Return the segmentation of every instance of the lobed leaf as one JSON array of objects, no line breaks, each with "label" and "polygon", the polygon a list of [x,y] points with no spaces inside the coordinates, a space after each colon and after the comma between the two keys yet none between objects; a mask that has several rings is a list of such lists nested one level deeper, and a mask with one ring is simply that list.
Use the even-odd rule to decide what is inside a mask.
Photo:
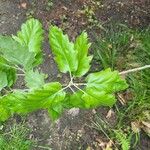
[{"label": "lobed leaf", "polygon": [[106,106],[110,106],[110,107],[116,102],[114,94],[119,91],[126,89],[128,86],[125,80],[121,79],[121,78],[118,72],[116,71],[111,71],[111,69],[107,69],[100,72],[94,73],[92,73],[86,78],[87,84],[85,91],[85,92],[82,97],[84,99],[87,108],[101,106],[99,105]]},{"label": "lobed leaf", "polygon": [[[72,95],[68,94],[68,95],[64,92],[60,83],[56,82],[45,84],[44,79],[44,74],[38,72],[37,70],[33,72],[33,67],[41,62],[41,45],[43,37],[43,33],[42,26],[36,19],[29,19],[26,23],[22,25],[21,29],[22,30],[18,32],[17,36],[13,36],[14,40],[10,37],[4,36],[0,36],[0,54],[3,56],[0,56],[0,89],[8,85],[8,86],[12,85],[15,80],[15,70],[10,64],[23,66],[26,72],[25,77],[26,85],[31,89],[27,92],[16,91],[10,94],[0,97],[0,112],[5,112],[0,117],[1,122],[5,120],[15,113],[24,115],[39,109],[46,109],[53,120],[57,119],[61,114],[64,108],[70,108],[74,107],[83,108],[94,108],[100,106],[111,106],[116,102],[114,93],[127,88],[126,81],[122,79],[117,71],[112,71],[109,69],[99,72],[95,73],[91,73],[86,79],[87,84],[83,90],[81,89]],[[49,33],[49,41],[51,45],[52,51],[55,55],[55,59],[61,72],[65,73],[68,72],[76,77],[80,77],[86,74],[90,68],[90,64],[92,57],[88,55],[88,50],[90,46],[87,36],[86,31],[76,38],[75,44],[69,41],[68,35],[63,34],[62,30],[55,26],[51,26]],[[75,84],[74,86],[79,89]]]},{"label": "lobed leaf", "polygon": [[36,56],[35,55],[36,63],[38,64],[42,62],[42,53],[41,49],[43,38],[44,40],[43,34],[44,32],[42,28],[42,24],[36,19],[32,19],[34,18],[27,20],[23,25],[22,23],[21,30],[22,31],[17,32],[17,36],[13,36],[13,38],[23,46],[26,46],[28,48],[29,52],[33,52]]},{"label": "lobed leaf", "polygon": [[74,45],[73,43],[69,41],[69,39],[67,35],[64,35],[62,30],[55,26],[51,26],[50,28],[49,35],[49,41],[51,46],[52,52],[53,52],[55,56],[55,60],[61,72],[65,73],[68,72],[73,72],[77,70],[78,63],[77,58],[77,53],[74,49]]},{"label": "lobed leaf", "polygon": [[[9,116],[13,115],[14,113],[21,114],[27,114],[34,111],[41,109],[52,110],[59,111],[56,108],[57,105],[61,105],[61,102],[62,104],[65,97],[65,92],[62,91],[61,84],[57,82],[51,82],[53,83],[46,84],[41,88],[31,91],[27,92],[29,93],[18,91],[2,97],[0,97],[0,112],[2,109],[5,110],[6,114],[9,114]],[[3,121],[4,121],[5,116],[0,116],[0,120]],[[57,118],[52,114],[51,117],[53,117],[53,119]]]},{"label": "lobed leaf", "polygon": [[79,36],[77,38],[75,42],[75,43],[74,47],[77,52],[77,60],[75,61],[78,61],[78,67],[76,71],[74,73],[75,76],[80,77],[87,73],[88,72],[90,67],[90,63],[92,59],[92,56],[87,56],[88,54],[88,49],[89,49],[91,44],[89,43],[88,42],[88,37],[86,32],[81,32],[83,33]]},{"label": "lobed leaf", "polygon": [[25,70],[29,70],[34,67],[33,66],[33,65],[35,61],[35,54],[33,52],[29,52],[27,47],[23,46],[22,46],[17,42],[10,37],[8,36],[0,36],[0,53],[2,53],[2,56],[8,61],[15,65],[21,65],[23,66]]},{"label": "lobed leaf", "polygon": [[94,73],[89,74],[87,78],[86,77],[87,85],[87,89],[92,88],[94,88],[96,90],[103,91],[103,90],[107,92],[107,93],[118,92],[118,91],[126,89],[128,86],[125,80],[123,80],[120,76],[118,71],[111,71],[111,69],[109,68],[107,69],[106,69],[102,71]]},{"label": "lobed leaf", "polygon": [[126,89],[128,86],[126,82],[122,79],[117,71],[111,71],[110,69],[106,69],[106,70],[100,72],[94,73],[92,73],[86,78],[87,84],[85,88],[85,89],[78,91],[75,94],[67,96],[68,98],[68,106],[74,107],[85,108],[93,108],[101,106],[109,106],[109,107],[113,106],[116,101],[115,96],[115,92]]}]

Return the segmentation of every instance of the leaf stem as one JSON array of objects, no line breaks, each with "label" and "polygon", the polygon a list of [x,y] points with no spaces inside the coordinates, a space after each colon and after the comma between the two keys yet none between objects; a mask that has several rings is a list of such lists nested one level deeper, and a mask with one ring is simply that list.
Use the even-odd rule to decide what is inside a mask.
[{"label": "leaf stem", "polygon": [[85,93],[82,89],[81,89],[75,84],[72,85],[82,92]]},{"label": "leaf stem", "polygon": [[25,76],[25,74],[17,74],[17,76]]},{"label": "leaf stem", "polygon": [[31,90],[29,89],[13,89],[13,91],[11,92],[17,91],[21,91],[26,92]]},{"label": "leaf stem", "polygon": [[2,89],[7,93],[11,92],[9,91],[5,88]]},{"label": "leaf stem", "polygon": [[15,65],[16,68],[24,73],[26,72],[21,68],[19,66]]},{"label": "leaf stem", "polygon": [[72,92],[75,93],[75,92],[71,86],[69,87]]},{"label": "leaf stem", "polygon": [[13,68],[24,73],[26,72],[21,68],[16,65],[14,66],[10,66]]}]

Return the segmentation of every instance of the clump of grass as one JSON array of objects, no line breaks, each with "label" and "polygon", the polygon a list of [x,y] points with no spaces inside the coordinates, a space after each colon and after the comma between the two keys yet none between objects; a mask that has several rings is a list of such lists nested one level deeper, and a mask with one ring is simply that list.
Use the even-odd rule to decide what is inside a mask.
[{"label": "clump of grass", "polygon": [[11,127],[10,127],[9,131],[4,131],[2,132],[1,130],[0,137],[0,150],[30,150],[33,143],[32,141],[27,138],[29,131],[29,129],[23,124],[25,123],[21,123],[19,124],[15,124]]},{"label": "clump of grass", "polygon": [[100,36],[96,36],[96,41],[94,44],[95,55],[94,55],[96,60],[101,64],[103,68],[107,68],[109,67],[113,69],[113,70],[116,68],[118,59],[119,59],[119,55],[121,56],[126,53],[130,46],[131,38],[132,36],[129,29],[127,27],[120,25],[114,25],[116,24],[110,26],[108,30],[101,35]]},{"label": "clump of grass", "polygon": [[115,136],[115,137],[121,146],[121,149],[124,150],[130,150],[130,147],[132,134],[129,135],[129,136],[126,134],[121,130],[114,130]]},{"label": "clump of grass", "polygon": [[[142,121],[140,120],[145,120],[148,118],[144,115],[146,110],[146,112],[149,111],[150,113],[150,105],[149,101],[150,97],[150,73],[149,69],[128,76],[128,80],[130,85],[130,89],[131,89],[134,95],[134,98],[128,103],[127,108],[123,109],[123,111],[122,113],[124,117],[124,120],[132,121],[137,120]],[[140,32],[136,32],[136,38],[139,44],[139,47],[136,49],[135,54],[135,61],[140,65],[145,65],[150,64],[150,30],[149,28]],[[119,119],[121,119],[120,122],[122,122],[122,117]]]},{"label": "clump of grass", "polygon": [[[140,140],[140,135],[141,131],[145,131],[145,132],[149,137],[150,135],[150,129],[148,125],[149,125],[150,119],[150,101],[149,103],[150,97],[150,73],[149,69],[132,74],[128,75],[127,79],[129,83],[130,87],[130,90],[133,94],[133,98],[129,101],[128,101],[127,105],[123,106],[119,109],[118,117],[118,121],[117,128],[120,129],[118,128],[127,129],[127,125],[134,133],[133,139],[132,141],[136,142],[131,146],[135,148],[138,143]],[[150,63],[150,28],[143,30],[134,32],[134,39],[135,43],[138,43],[134,55],[135,60],[134,61],[140,66],[149,65]]]},{"label": "clump of grass", "polygon": [[92,126],[91,127],[99,131],[104,134],[106,138],[110,141],[111,141],[112,145],[110,146],[112,147],[116,150],[119,150],[121,148],[123,150],[130,150],[131,144],[131,139],[133,135],[133,132],[129,131],[124,132],[121,128],[119,129],[115,129],[111,127],[113,126],[109,126],[111,125],[107,122],[108,121],[104,119],[100,119],[102,118],[96,115],[95,119],[96,120],[92,122]]},{"label": "clump of grass", "polygon": [[[116,105],[117,111],[116,110],[118,120],[116,125],[114,129],[110,128],[108,124],[102,126],[101,122],[96,122],[95,125],[98,129],[96,130],[105,131],[104,134],[115,141],[118,141],[122,147],[122,149],[126,149],[135,148],[138,143],[140,139],[140,132],[142,128],[148,136],[150,129],[144,129],[144,126],[149,125],[150,119],[150,101],[149,103],[150,97],[150,69],[145,70],[134,73],[127,75],[127,80],[129,84],[129,92],[132,93],[132,97],[130,97],[130,100],[126,101],[126,105],[120,106]],[[138,67],[148,65],[150,64],[150,28],[141,31],[137,30],[132,30],[127,28],[123,28],[115,29],[110,28],[106,33],[101,36],[96,38],[95,47],[95,59],[100,62],[101,67],[106,68],[111,67],[109,68],[121,70],[123,69],[127,70],[129,66],[132,67],[135,65]],[[118,64],[120,58],[123,58],[123,63]],[[134,131],[132,124],[134,123],[136,129]],[[107,131],[105,127],[105,126],[107,126]],[[142,125],[143,121],[144,125]]]}]

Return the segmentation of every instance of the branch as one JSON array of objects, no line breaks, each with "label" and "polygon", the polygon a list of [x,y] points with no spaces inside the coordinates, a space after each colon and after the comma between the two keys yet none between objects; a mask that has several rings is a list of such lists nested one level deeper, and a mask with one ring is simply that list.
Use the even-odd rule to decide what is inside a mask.
[{"label": "branch", "polygon": [[141,67],[128,70],[120,72],[119,74],[122,75],[129,74],[127,73],[135,72],[149,68],[150,68],[150,65],[146,65],[142,67]]}]

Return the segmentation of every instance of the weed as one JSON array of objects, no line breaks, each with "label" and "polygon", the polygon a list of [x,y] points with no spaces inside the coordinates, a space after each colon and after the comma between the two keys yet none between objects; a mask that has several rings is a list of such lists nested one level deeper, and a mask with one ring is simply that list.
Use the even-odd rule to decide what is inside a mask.
[{"label": "weed", "polygon": [[[99,60],[100,66],[101,64],[103,68],[107,68],[109,67],[113,69],[114,69],[117,67],[119,70],[119,68],[123,68],[126,66],[118,66],[121,65],[125,65],[125,63],[123,61],[122,63],[117,66],[117,61],[118,62],[120,63],[119,60],[119,59],[126,60],[125,58],[122,58],[123,56],[128,50],[130,46],[131,38],[130,30],[121,26],[117,25],[111,25],[107,31],[108,32],[103,32],[103,33],[100,37],[96,36],[95,44],[94,42],[95,58],[98,62]],[[118,27],[115,27],[116,26]]]},{"label": "weed", "polygon": [[24,123],[19,123],[21,124],[13,124],[13,126],[9,128],[9,131],[7,126],[7,131],[5,131],[2,133],[0,133],[0,149],[3,150],[27,150],[31,149],[33,142],[34,141],[32,141],[27,138],[28,136],[29,130]]},{"label": "weed", "polygon": [[[147,70],[143,70],[145,71],[138,72],[137,74],[131,75],[128,77],[128,81],[130,85],[131,90],[134,95],[134,98],[128,102],[127,108],[124,108],[122,112],[123,116],[120,117],[120,121],[119,122],[123,124],[122,120],[124,117],[124,120],[128,120],[129,122],[137,120],[141,122],[142,120],[146,120],[148,119],[144,112],[146,112],[150,111],[150,106],[149,102],[150,96],[150,72]],[[135,59],[137,63],[142,65],[149,64],[150,62],[150,57],[149,52],[150,44],[149,46],[150,41],[150,37],[149,34],[150,30],[148,29],[138,33],[140,32],[136,32],[136,34],[135,34],[139,44],[139,47],[137,47],[135,55]],[[122,126],[121,124],[120,126]]]},{"label": "weed", "polygon": [[92,128],[93,128],[103,133],[108,140],[111,141],[111,142],[113,146],[116,150],[121,149],[119,148],[118,148],[120,145],[122,150],[129,150],[130,148],[131,143],[131,139],[133,135],[131,131],[131,133],[125,133],[123,130],[119,129],[113,129],[110,125],[104,118],[102,119],[100,119],[102,118],[96,115],[95,120],[96,121],[92,121],[91,129]]},{"label": "weed", "polygon": [[101,3],[98,1],[94,0],[90,2],[91,5],[90,6],[86,4],[84,4],[83,9],[82,11],[85,16],[86,16],[88,24],[88,28],[91,29],[94,27],[96,27],[97,28],[105,31],[105,28],[104,28],[102,23],[98,20],[98,17],[97,19],[95,12],[96,14],[96,10],[97,10],[101,7]]},{"label": "weed", "polygon": [[121,149],[124,150],[130,150],[130,144],[132,135],[128,136],[127,134],[123,133],[123,131],[119,130],[115,130],[114,129],[115,137],[121,146]]},{"label": "weed", "polygon": [[[149,101],[150,97],[150,74],[149,70],[144,70],[128,76],[127,77],[128,84],[130,85],[129,91],[133,95],[130,100],[126,102],[126,105],[122,106],[115,105],[118,118],[116,128],[112,129],[106,121],[95,121],[94,125],[96,129],[102,131],[107,138],[117,140],[120,144],[123,150],[130,149],[129,144],[131,148],[135,148],[138,143],[140,139],[140,129],[142,129],[150,136],[149,128],[150,116],[150,105]],[[127,54],[131,55],[128,57],[124,56],[125,61],[124,62],[125,66],[120,66],[123,68],[128,68],[127,63],[130,65],[135,64],[138,66],[150,64],[150,28],[142,31],[134,30],[136,31],[126,28],[123,30],[115,29],[110,28],[110,30],[100,37],[96,39],[98,39],[95,44],[95,58],[102,64],[103,68],[111,67],[112,69],[116,68],[120,68],[117,64],[118,59],[122,57],[122,55]],[[127,53],[131,51],[132,49],[132,53]]]}]

